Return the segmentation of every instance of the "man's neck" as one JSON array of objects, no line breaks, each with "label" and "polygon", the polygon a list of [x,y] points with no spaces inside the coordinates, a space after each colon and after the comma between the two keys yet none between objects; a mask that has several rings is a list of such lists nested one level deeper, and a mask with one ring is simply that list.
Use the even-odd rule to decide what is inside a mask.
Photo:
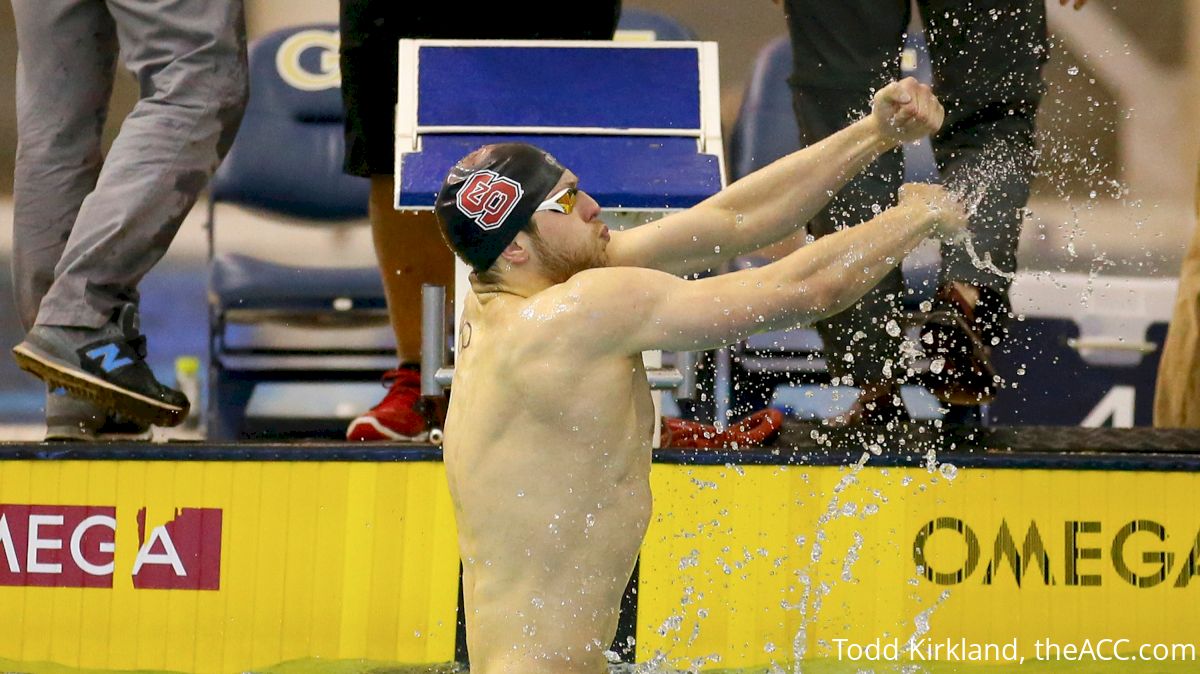
[{"label": "man's neck", "polygon": [[470,278],[472,289],[484,304],[500,295],[509,295],[524,298],[531,297],[555,284],[550,280],[535,274],[513,270],[494,283],[481,283],[473,273]]}]

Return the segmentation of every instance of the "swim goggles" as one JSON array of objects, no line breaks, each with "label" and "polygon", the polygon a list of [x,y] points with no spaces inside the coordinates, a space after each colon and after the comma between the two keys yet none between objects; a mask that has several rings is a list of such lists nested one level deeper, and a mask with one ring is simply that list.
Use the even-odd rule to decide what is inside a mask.
[{"label": "swim goggles", "polygon": [[575,208],[578,191],[578,187],[567,187],[552,195],[536,207],[534,212],[549,211],[559,212],[565,214],[571,214]]}]

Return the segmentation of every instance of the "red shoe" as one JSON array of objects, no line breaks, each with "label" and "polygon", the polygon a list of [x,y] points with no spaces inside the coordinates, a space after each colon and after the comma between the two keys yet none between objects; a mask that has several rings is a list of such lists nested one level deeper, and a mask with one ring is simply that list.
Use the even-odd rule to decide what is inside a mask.
[{"label": "red shoe", "polygon": [[714,426],[692,421],[671,417],[664,417],[661,444],[662,448],[695,448],[700,449],[741,448],[763,446],[777,435],[782,425],[783,415],[780,411],[773,409],[765,409],[754,413],[731,425],[724,431],[718,431]]},{"label": "red shoe", "polygon": [[348,428],[346,436],[348,441],[402,441],[419,442],[427,440],[430,435],[430,424],[425,413],[420,391],[420,372],[409,367],[385,372],[382,383],[390,388],[381,402],[369,411],[353,420]]}]

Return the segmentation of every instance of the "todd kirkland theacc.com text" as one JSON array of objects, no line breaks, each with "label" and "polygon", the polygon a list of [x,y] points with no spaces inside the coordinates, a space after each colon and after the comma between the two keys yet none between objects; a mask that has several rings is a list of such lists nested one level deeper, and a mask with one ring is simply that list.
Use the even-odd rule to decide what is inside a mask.
[{"label": "todd kirkland theacc.com text", "polygon": [[[1011,662],[1023,663],[1027,657],[1021,655],[1018,638],[1005,642],[976,642],[965,639],[945,639],[915,638],[903,640],[878,638],[869,642],[852,642],[846,638],[830,640],[836,648],[836,656],[839,660],[887,662],[907,661]],[[1124,661],[1133,660],[1156,661],[1197,661],[1197,647],[1194,643],[1156,644],[1138,644],[1124,638],[1087,640],[1080,643],[1059,643],[1047,638],[1035,640],[1033,660],[1097,661]]]}]

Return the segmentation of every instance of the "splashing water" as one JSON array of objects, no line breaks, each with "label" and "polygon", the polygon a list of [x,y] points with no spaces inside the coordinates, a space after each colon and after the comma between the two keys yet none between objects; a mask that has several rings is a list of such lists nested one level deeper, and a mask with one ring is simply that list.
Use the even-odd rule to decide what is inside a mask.
[{"label": "splashing water", "polygon": [[914,631],[906,643],[906,650],[911,651],[915,644],[919,643],[920,639],[930,631],[930,617],[950,596],[950,590],[946,589],[941,592],[933,604],[918,614],[914,619]]},{"label": "splashing water", "polygon": [[969,231],[964,230],[948,241],[955,245],[960,245],[967,253],[975,267],[982,271],[986,271],[1000,277],[1010,280],[1016,280],[1016,272],[1006,272],[995,265],[991,258],[990,253],[985,252],[981,259],[974,246],[974,239]]},{"label": "splashing water", "polygon": [[1032,157],[1024,156],[1004,143],[996,143],[985,148],[978,160],[971,163],[958,164],[946,178],[946,189],[965,206],[968,217],[974,218],[984,200],[998,186],[1002,187],[1007,183],[1020,179],[1028,170]]},{"label": "splashing water", "polygon": [[[1003,143],[986,149],[978,162],[958,166],[946,181],[946,188],[964,207],[969,219],[974,220],[985,198],[998,189],[1006,189],[1006,185],[1019,179],[1026,171],[1031,159],[1008,149]],[[1015,273],[1002,270],[994,264],[989,253],[980,256],[975,249],[973,235],[965,229],[949,241],[954,245],[962,246],[976,268],[1010,280],[1016,279]]]},{"label": "splashing water", "polygon": [[865,539],[859,531],[853,532],[854,542],[847,552],[844,561],[841,578],[845,582],[853,582],[855,579],[852,574],[852,568],[858,558]]},{"label": "splashing water", "polygon": [[[825,510],[819,517],[811,545],[809,557],[812,567],[820,562],[823,550],[822,542],[826,540],[825,528],[834,520],[840,517],[857,517],[862,519],[879,511],[877,504],[868,504],[860,511],[850,503],[842,504],[843,493],[851,486],[859,483],[858,476],[872,455],[872,451],[864,451],[848,472],[836,484]],[[820,612],[823,599],[831,593],[834,585],[823,582],[814,587],[807,567],[801,567],[794,572],[802,589],[799,601],[794,604],[783,603],[784,610],[796,610],[799,614],[799,626],[792,643],[793,674],[801,674],[807,652],[808,629],[816,620]],[[860,532],[854,531],[854,540],[844,557],[841,578],[843,582],[854,582],[852,570],[858,559],[865,540]],[[829,437],[814,430],[813,437],[822,445],[829,441]],[[806,539],[801,535],[796,541],[797,547],[804,547]]]},{"label": "splashing water", "polygon": [[[837,520],[843,518],[861,521],[878,514],[888,499],[880,490],[867,488],[861,480],[861,473],[872,456],[882,454],[885,435],[872,433],[859,436],[862,450],[859,458],[851,464],[826,496],[825,507],[817,513],[816,525],[811,534],[796,536],[794,543],[800,554],[788,554],[774,559],[774,568],[779,569],[785,559],[800,560],[790,571],[794,579],[794,599],[784,599],[779,604],[783,610],[797,614],[796,630],[791,637],[790,661],[772,659],[767,671],[754,670],[754,674],[800,674],[813,668],[822,669],[821,659],[809,660],[808,641],[826,604],[839,584],[860,582],[854,571],[866,546],[866,535],[860,530],[849,532],[853,539],[845,551],[834,545],[827,529]],[[759,558],[766,560],[771,558],[767,550],[759,548],[757,558],[745,547],[740,555],[726,547],[719,556],[703,559],[700,550],[693,548],[677,561],[684,585],[679,608],[656,627],[659,636],[676,635],[678,645],[688,647],[696,645],[709,611],[696,606],[703,596],[691,575],[715,567],[721,575],[728,575]],[[656,649],[647,660],[636,665],[618,665],[609,671],[633,674],[675,674],[681,671],[699,671],[705,664],[721,662],[720,655],[715,653],[682,659],[669,648]],[[955,466],[937,461],[936,454],[931,451],[926,454],[926,467],[930,469],[932,482],[953,480],[958,471]],[[916,617],[916,639],[929,632],[932,612],[945,601],[950,593],[944,591],[939,599]],[[818,569],[824,557],[841,553],[838,568],[826,580]],[[811,437],[821,446],[831,446],[834,438],[818,429],[811,429]],[[719,489],[719,485],[692,477],[692,485],[701,490]],[[856,486],[864,487],[868,500],[856,502],[848,498]],[[764,644],[764,653],[781,654],[783,644],[776,641]],[[910,485],[913,478],[904,475],[901,485]],[[700,533],[716,520],[700,525]],[[828,646],[823,639],[817,645]]]}]

